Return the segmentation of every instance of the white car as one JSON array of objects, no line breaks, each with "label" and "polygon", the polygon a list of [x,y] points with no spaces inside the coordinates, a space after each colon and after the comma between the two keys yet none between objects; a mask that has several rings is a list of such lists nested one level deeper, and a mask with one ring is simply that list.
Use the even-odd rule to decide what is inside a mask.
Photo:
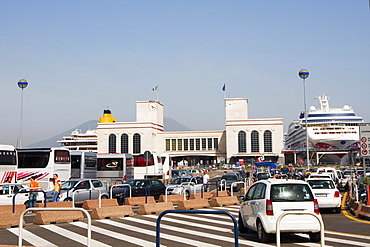
[{"label": "white car", "polygon": [[[13,205],[13,198],[15,193],[20,191],[21,190],[29,190],[29,187],[25,185],[21,184],[9,183],[3,183],[5,184],[0,184],[0,205]],[[20,193],[16,195],[15,199],[15,203],[16,205],[21,204],[26,204],[27,206],[29,199],[29,193]]]},{"label": "white car", "polygon": [[[300,213],[311,213],[316,215],[321,219],[317,201],[315,198],[311,188],[307,182],[299,180],[268,179],[270,180],[262,180],[257,182],[252,185],[246,194],[240,207],[239,214],[239,231],[244,234],[250,229],[256,231],[260,242],[268,242],[274,233],[276,233],[276,221],[279,216],[285,212]],[[320,222],[314,215],[301,214],[303,215],[288,215],[283,218],[280,224],[281,232],[304,233],[308,233],[312,242],[319,242],[321,238],[320,233]]]},{"label": "white car", "polygon": [[307,181],[310,185],[314,194],[317,199],[319,204],[319,208],[328,209],[333,209],[336,213],[340,213],[341,211],[341,196],[340,192],[336,187],[334,183],[331,179],[321,178],[310,178],[312,179],[307,179]]}]

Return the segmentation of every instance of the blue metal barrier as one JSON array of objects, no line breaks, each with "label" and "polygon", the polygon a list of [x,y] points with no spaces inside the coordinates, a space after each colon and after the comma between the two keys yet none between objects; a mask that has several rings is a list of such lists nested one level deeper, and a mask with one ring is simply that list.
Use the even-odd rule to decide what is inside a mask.
[{"label": "blue metal barrier", "polygon": [[165,214],[172,213],[176,213],[195,214],[223,214],[227,215],[233,220],[234,226],[234,237],[235,247],[238,247],[238,225],[237,221],[233,215],[229,212],[225,211],[207,210],[166,210],[159,215],[156,222],[156,247],[160,247],[160,222],[162,218]]},{"label": "blue metal barrier", "polygon": [[13,199],[12,202],[12,213],[15,213],[15,200],[16,196],[20,193],[24,193],[37,192],[43,192],[44,194],[44,207],[46,207],[46,192],[42,190],[30,191],[32,190],[21,190],[23,191],[18,191],[14,193],[14,195],[12,199]]}]

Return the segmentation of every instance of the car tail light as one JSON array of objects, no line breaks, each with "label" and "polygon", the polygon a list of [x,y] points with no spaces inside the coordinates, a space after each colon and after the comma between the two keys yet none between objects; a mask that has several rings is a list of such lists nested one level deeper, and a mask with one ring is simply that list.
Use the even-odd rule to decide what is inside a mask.
[{"label": "car tail light", "polygon": [[127,175],[124,175],[123,180],[126,181],[127,177]]},{"label": "car tail light", "polygon": [[339,191],[335,191],[334,197],[340,197],[340,192]]},{"label": "car tail light", "polygon": [[271,200],[267,199],[266,202],[266,215],[273,215],[273,206]]},{"label": "car tail light", "polygon": [[314,211],[316,214],[320,214],[319,207],[317,199],[314,199],[313,204],[314,202]]}]

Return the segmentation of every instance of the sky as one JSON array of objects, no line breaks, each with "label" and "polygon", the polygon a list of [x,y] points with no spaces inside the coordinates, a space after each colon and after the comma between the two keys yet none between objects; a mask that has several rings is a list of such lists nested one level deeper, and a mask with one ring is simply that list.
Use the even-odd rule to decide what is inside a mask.
[{"label": "sky", "polygon": [[[114,0],[45,1],[41,0],[21,1],[0,1],[0,143],[16,145],[20,133],[22,116],[23,122],[21,142],[23,146],[47,139],[90,120],[97,120],[103,115],[103,110],[109,108],[118,122],[130,122],[136,119],[136,101],[159,100],[164,104],[164,115],[194,130],[225,130],[224,98],[249,98],[249,118],[283,118],[285,130],[291,121],[297,119],[304,106],[303,81],[297,76],[300,69],[306,69],[311,73],[306,81],[306,92],[307,106],[320,106],[317,98],[322,92],[330,96],[330,107],[352,106],[358,116],[362,116],[365,122],[370,122],[370,67],[370,13],[368,0],[286,0],[282,1],[270,0],[189,0],[185,1],[161,0],[134,1]],[[16,84],[21,79],[26,79],[30,85],[22,91]],[[221,90],[226,83],[226,92]],[[159,90],[151,91],[157,85]]]}]

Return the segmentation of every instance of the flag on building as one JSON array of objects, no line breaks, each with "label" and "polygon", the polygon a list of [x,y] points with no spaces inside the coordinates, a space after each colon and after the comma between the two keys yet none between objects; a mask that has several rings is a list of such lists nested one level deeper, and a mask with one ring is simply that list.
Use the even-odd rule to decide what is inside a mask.
[{"label": "flag on building", "polygon": [[154,91],[158,90],[158,86],[154,86],[156,87],[152,88],[152,91]]},{"label": "flag on building", "polygon": [[226,84],[224,84],[222,88],[222,91],[225,91],[226,89]]},{"label": "flag on building", "polygon": [[257,158],[256,161],[257,162],[262,162],[264,160],[264,156],[261,156]]}]

